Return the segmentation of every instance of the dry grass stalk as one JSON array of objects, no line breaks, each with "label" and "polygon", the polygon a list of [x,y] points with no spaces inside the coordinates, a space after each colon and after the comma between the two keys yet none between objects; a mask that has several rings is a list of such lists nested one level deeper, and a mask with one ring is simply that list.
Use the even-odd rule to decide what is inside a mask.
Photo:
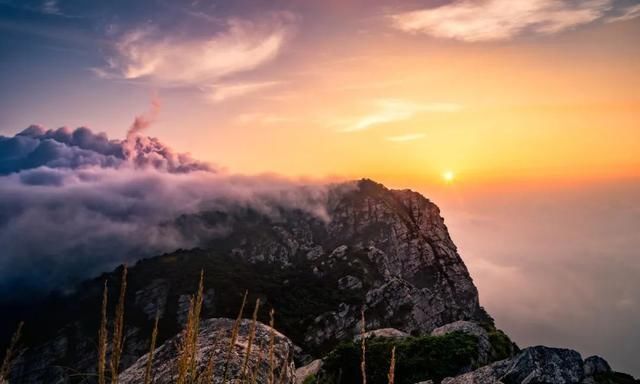
[{"label": "dry grass stalk", "polygon": [[201,378],[199,382],[203,384],[207,384],[212,383],[213,379],[214,369],[214,351],[212,351],[208,359],[206,367],[204,373]]},{"label": "dry grass stalk", "polygon": [[269,367],[268,384],[274,384],[275,377],[274,376],[274,372],[275,366],[274,368],[275,360],[274,362],[275,355],[274,357],[275,341],[274,316],[275,312],[273,308],[270,311],[270,323],[269,321],[270,329],[269,349],[268,353]]},{"label": "dry grass stalk", "polygon": [[362,384],[366,384],[366,339],[365,335],[366,331],[365,314],[365,308],[363,305],[361,312],[361,352],[362,350],[361,359],[361,364],[360,364],[362,379]]},{"label": "dry grass stalk", "polygon": [[2,363],[0,367],[0,383],[6,383],[7,377],[10,373],[11,367],[13,360],[13,355],[18,342],[21,336],[23,326],[24,322],[20,322],[17,328],[12,337],[9,345],[6,350]]},{"label": "dry grass stalk", "polygon": [[281,368],[279,375],[279,377],[277,383],[280,384],[284,383],[285,378],[285,374],[288,368],[288,362],[290,354],[291,351],[287,351],[285,358],[282,363]]},{"label": "dry grass stalk", "polygon": [[176,380],[176,384],[183,384],[187,383],[187,378],[190,366],[191,366],[190,361],[190,343],[193,333],[192,320],[194,313],[194,299],[192,296],[190,299],[188,314],[183,336],[181,342],[177,361],[178,375]]},{"label": "dry grass stalk", "polygon": [[263,355],[263,350],[264,346],[262,342],[258,345],[258,356],[255,364],[252,369],[250,373],[249,382],[251,384],[256,384],[256,381],[258,376],[260,365],[262,362],[264,356]]},{"label": "dry grass stalk", "polygon": [[145,371],[144,384],[151,384],[152,380],[152,365],[154,354],[157,337],[158,330],[159,316],[159,311],[157,311],[156,314],[153,331],[152,330],[150,345],[149,356],[147,362]]},{"label": "dry grass stalk", "polygon": [[241,371],[241,376],[242,380],[246,379],[247,372],[249,359],[251,354],[252,347],[255,336],[257,321],[257,315],[259,310],[260,304],[260,299],[258,298],[255,305],[252,317],[252,321],[250,329],[246,352]]},{"label": "dry grass stalk", "polygon": [[216,336],[213,341],[211,350],[205,370],[202,375],[199,379],[199,384],[209,384],[213,383],[214,375],[215,362],[214,361],[215,353],[215,349],[220,337],[220,334],[216,334]]},{"label": "dry grass stalk", "polygon": [[107,316],[108,292],[108,287],[106,279],[104,285],[102,302],[100,326],[98,333],[98,365],[97,369],[98,379],[98,384],[105,384],[106,381],[105,376],[106,358],[108,339]]},{"label": "dry grass stalk", "polygon": [[111,384],[118,384],[118,373],[121,355],[122,354],[124,334],[124,314],[125,296],[127,284],[127,268],[124,264],[121,280],[121,283],[118,302],[116,308],[116,315],[114,323],[114,327],[112,343],[112,353],[110,366],[111,376]]},{"label": "dry grass stalk", "polygon": [[395,369],[396,359],[395,354],[396,348],[397,347],[393,346],[391,352],[391,357],[389,370],[388,375],[388,384],[394,384],[395,376]]},{"label": "dry grass stalk", "polygon": [[198,349],[197,345],[199,330],[199,325],[203,299],[204,279],[204,273],[201,271],[198,289],[195,295],[191,297],[187,319],[181,344],[178,359],[178,377],[176,383],[181,384],[194,382],[196,378],[197,356]]},{"label": "dry grass stalk", "polygon": [[190,347],[191,351],[190,354],[191,358],[190,365],[190,373],[191,377],[195,377],[196,373],[197,360],[198,342],[199,329],[202,309],[204,290],[204,272],[205,271],[201,270],[198,288],[197,292],[195,296],[194,311],[192,319],[192,325],[191,325],[193,329],[192,338],[190,341]]},{"label": "dry grass stalk", "polygon": [[245,291],[241,306],[233,327],[228,350],[225,359],[225,364],[223,374],[223,378],[222,383],[227,383],[228,370],[229,364],[231,357],[237,338],[238,332],[244,311],[245,306],[248,293],[248,291]]}]

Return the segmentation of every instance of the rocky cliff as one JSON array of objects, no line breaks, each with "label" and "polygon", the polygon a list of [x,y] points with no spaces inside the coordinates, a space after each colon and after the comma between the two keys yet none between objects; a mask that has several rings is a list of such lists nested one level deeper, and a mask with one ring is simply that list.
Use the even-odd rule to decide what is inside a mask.
[{"label": "rocky cliff", "polygon": [[[412,334],[427,333],[439,326],[458,320],[491,321],[479,304],[477,290],[449,235],[437,206],[419,194],[408,190],[392,190],[368,180],[334,186],[328,195],[325,213],[314,215],[304,211],[283,209],[266,214],[242,207],[181,218],[185,226],[204,225],[225,228],[225,235],[212,239],[204,249],[184,250],[141,261],[129,269],[129,286],[125,319],[128,332],[122,364],[129,366],[146,352],[152,319],[159,311],[161,342],[180,331],[186,314],[189,294],[194,291],[199,271],[204,270],[206,291],[203,312],[205,317],[235,317],[244,291],[249,290],[251,300],[259,296],[267,306],[275,309],[278,329],[290,337],[299,348],[296,359],[305,360],[329,350],[340,340],[347,339],[359,332],[360,310],[366,308],[368,326],[372,328],[392,327]],[[30,346],[17,362],[14,372],[16,382],[46,382],[45,377],[57,377],[63,381],[71,381],[70,370],[90,372],[95,364],[95,340],[102,283],[106,279],[111,287],[118,287],[119,272],[115,271],[81,285],[75,294],[50,298],[36,313],[48,313],[46,321],[38,315],[26,320],[25,339]]]}]

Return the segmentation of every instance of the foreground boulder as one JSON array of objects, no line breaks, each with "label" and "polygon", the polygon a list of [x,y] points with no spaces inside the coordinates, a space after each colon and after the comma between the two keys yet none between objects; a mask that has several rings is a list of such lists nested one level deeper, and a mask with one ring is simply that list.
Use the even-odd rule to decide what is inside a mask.
[{"label": "foreground boulder", "polygon": [[[248,377],[256,377],[254,382],[261,383],[268,382],[272,366],[275,378],[281,383],[294,384],[293,345],[287,337],[274,330],[275,340],[273,351],[274,365],[269,365],[269,345],[272,328],[257,322],[255,334],[246,370]],[[222,383],[224,370],[234,324],[234,320],[228,319],[210,319],[201,322],[198,338],[196,371],[198,377],[204,377],[210,360],[212,364],[213,378],[212,383]],[[165,342],[165,343],[155,350],[152,362],[152,375],[154,384],[167,384],[176,382],[177,374],[177,365],[181,338],[181,334]],[[228,360],[228,373],[227,380],[233,382],[240,379],[248,345],[251,324],[251,320],[242,320],[240,325],[237,339]],[[119,384],[143,384],[149,354],[143,356],[119,376]]]},{"label": "foreground boulder", "polygon": [[[456,377],[443,380],[441,384],[543,384],[600,383],[598,376],[611,373],[608,363],[603,358],[593,357],[583,361],[579,353],[573,350],[537,346],[524,349],[512,358],[499,361],[476,370]],[[606,383],[615,383],[618,381],[606,381]]]}]

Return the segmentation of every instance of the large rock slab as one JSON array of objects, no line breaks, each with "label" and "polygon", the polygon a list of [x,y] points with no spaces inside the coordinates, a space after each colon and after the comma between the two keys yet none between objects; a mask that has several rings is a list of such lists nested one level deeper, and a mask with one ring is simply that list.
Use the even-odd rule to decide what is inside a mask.
[{"label": "large rock slab", "polygon": [[[217,384],[222,382],[227,353],[229,348],[234,320],[228,319],[209,319],[201,322],[199,330],[196,371],[199,375],[203,375],[211,357],[213,365],[213,383]],[[165,342],[155,350],[152,362],[152,374],[155,384],[168,384],[176,382],[177,372],[177,363],[181,334]],[[271,328],[258,322],[256,330],[248,365],[248,372],[255,374],[257,383],[267,383],[271,370],[269,359],[269,344],[271,332]],[[274,357],[274,373],[276,378],[283,377],[282,383],[293,384],[295,379],[293,359],[293,343],[286,337],[275,330]],[[246,355],[251,324],[251,320],[243,320],[240,325],[237,339],[229,359],[228,381],[234,381],[240,379],[244,359]],[[149,354],[143,356],[119,376],[119,384],[143,384]]]},{"label": "large rock slab", "polygon": [[538,346],[525,349],[512,358],[500,361],[456,377],[443,380],[442,384],[552,384],[562,384],[581,383],[584,377],[584,363],[579,353],[572,350]]}]

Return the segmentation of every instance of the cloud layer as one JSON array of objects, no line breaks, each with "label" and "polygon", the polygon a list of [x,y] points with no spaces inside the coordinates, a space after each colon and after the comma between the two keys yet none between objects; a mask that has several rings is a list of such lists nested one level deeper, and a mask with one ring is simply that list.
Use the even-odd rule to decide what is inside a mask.
[{"label": "cloud layer", "polygon": [[508,0],[491,0],[481,1],[463,0],[433,8],[423,9],[393,15],[392,20],[395,27],[406,32],[427,34],[435,37],[453,39],[470,42],[506,40],[525,32],[548,34],[556,33],[601,19],[613,8],[613,0],[562,1],[552,0],[514,1]]},{"label": "cloud layer", "polygon": [[325,187],[310,187],[273,176],[251,177],[229,175],[214,171],[210,165],[193,160],[189,156],[175,153],[156,139],[137,135],[146,123],[147,114],[137,118],[126,140],[112,140],[87,128],[46,130],[35,125],[12,137],[0,137],[0,250],[0,296],[4,301],[19,294],[42,293],[54,288],[71,287],[79,280],[109,269],[120,263],[180,248],[196,247],[226,232],[228,227],[206,223],[197,216],[201,212],[253,209],[266,214],[275,215],[284,207],[304,210],[325,220]]},{"label": "cloud layer", "polygon": [[614,369],[640,375],[637,356],[640,352],[640,329],[636,326],[640,320],[640,281],[637,277],[640,272],[640,238],[637,230],[640,226],[640,210],[636,199],[640,192],[640,179],[576,184],[523,185],[507,190],[466,191],[463,187],[436,200],[441,208],[448,227],[479,289],[481,302],[495,318],[498,326],[504,329],[521,347],[540,344],[578,349],[584,357],[595,354],[605,357]]}]

